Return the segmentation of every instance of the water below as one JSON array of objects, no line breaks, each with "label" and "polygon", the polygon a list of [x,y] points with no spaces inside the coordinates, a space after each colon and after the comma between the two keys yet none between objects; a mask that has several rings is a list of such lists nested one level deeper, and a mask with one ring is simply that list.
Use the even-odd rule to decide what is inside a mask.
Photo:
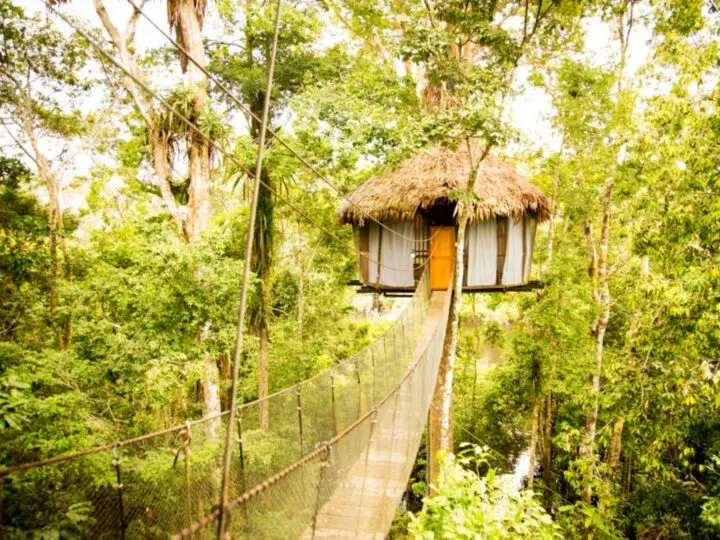
[{"label": "water below", "polygon": [[512,472],[500,475],[500,477],[506,481],[508,486],[518,491],[522,490],[525,486],[529,472],[530,454],[530,449],[526,448],[517,458],[514,464]]}]

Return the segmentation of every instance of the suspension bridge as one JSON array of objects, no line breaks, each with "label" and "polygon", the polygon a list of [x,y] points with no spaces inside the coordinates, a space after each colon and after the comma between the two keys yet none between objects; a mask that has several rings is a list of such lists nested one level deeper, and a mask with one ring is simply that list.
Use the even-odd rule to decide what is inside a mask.
[{"label": "suspension bridge", "polygon": [[[450,307],[451,292],[429,284],[436,232],[425,238],[417,266],[397,268],[384,262],[379,247],[371,255],[339,237],[261,179],[266,132],[350,205],[358,206],[267,126],[280,16],[280,0],[277,5],[262,120],[252,112],[200,63],[129,0],[129,4],[243,111],[261,123],[255,172],[247,170],[237,158],[200,130],[195,123],[173,107],[48,0],[43,0],[47,8],[72,28],[140,90],[153,99],[197,136],[246,173],[254,185],[248,230],[254,230],[259,189],[265,189],[327,237],[359,253],[360,262],[411,275],[415,291],[401,314],[381,337],[345,361],[309,379],[254,402],[236,405],[239,359],[242,349],[250,264],[244,266],[229,410],[152,433],[47,459],[0,468],[0,538],[52,537],[117,538],[313,538],[340,537],[385,538],[413,469],[436,384]],[[516,280],[525,280],[533,242],[524,218],[513,221]],[[501,280],[511,224],[506,217],[488,238],[502,247],[491,259],[499,271],[490,267],[491,289],[504,290],[508,281]],[[446,254],[438,253],[436,263],[444,262],[443,287],[452,282],[454,228],[446,225]],[[388,239],[394,236],[417,248],[417,237],[403,235],[377,218],[363,214],[363,221],[372,222]],[[251,261],[254,235],[248,234],[244,261]]]},{"label": "suspension bridge", "polygon": [[[384,334],[343,363],[267,398],[236,406],[227,500],[224,506],[218,504],[222,481],[225,436],[228,429],[229,411],[144,436],[41,461],[0,469],[3,536],[13,538],[71,527],[84,538],[183,538],[216,536],[223,511],[225,533],[231,537],[264,538],[385,537],[409,479],[424,430],[439,365],[451,295],[448,291],[430,291],[427,270],[401,314]],[[25,515],[24,507],[35,508],[33,515]],[[267,423],[261,426],[262,410],[266,411]],[[58,516],[75,522],[68,526]]]},{"label": "suspension bridge", "polygon": [[[426,260],[419,268],[425,270],[407,307],[384,335],[341,364],[300,383],[252,403],[236,405],[237,368],[242,347],[248,271],[244,270],[229,410],[159,431],[74,453],[0,468],[0,538],[25,538],[29,536],[65,536],[95,538],[240,537],[256,538],[385,537],[415,462],[437,376],[451,297],[449,291],[431,291]],[[279,24],[280,1],[277,6],[255,173],[201,132],[194,123],[168,103],[47,0],[45,5],[134,83],[255,181],[249,229],[253,229],[258,190],[262,186],[335,241],[349,245],[262,181],[260,172],[266,130],[333,190],[339,190],[268,127],[268,113]],[[199,63],[130,1],[129,3],[242,109],[246,107]],[[253,235],[248,235],[245,261],[251,259]]]}]

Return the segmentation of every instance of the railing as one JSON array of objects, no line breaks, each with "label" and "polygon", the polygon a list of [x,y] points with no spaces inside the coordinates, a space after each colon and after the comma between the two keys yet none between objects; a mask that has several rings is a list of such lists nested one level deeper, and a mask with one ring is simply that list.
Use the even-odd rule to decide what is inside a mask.
[{"label": "railing", "polygon": [[[206,520],[217,512],[228,411],[144,436],[45,460],[0,469],[0,521],[4,538],[25,537],[30,533],[53,535],[58,534],[97,538],[140,537],[166,537],[199,520]],[[304,480],[313,478],[313,466],[319,471],[323,463],[350,462],[360,449],[350,450],[342,457],[329,453],[331,447],[340,450],[352,430],[354,437],[368,426],[369,414],[379,414],[407,370],[428,305],[430,292],[426,271],[409,303],[400,316],[382,336],[344,362],[312,378],[260,400],[238,406],[228,499],[249,516],[262,507],[263,520],[272,520],[275,514],[266,508],[263,495],[248,497],[248,493],[265,494],[268,480],[291,469],[303,479],[303,489],[313,487]],[[233,512],[233,527],[240,523],[237,512]],[[309,504],[307,498],[298,492],[302,504]],[[316,497],[312,508],[323,500]]]},{"label": "railing", "polygon": [[[404,490],[416,457],[431,402],[443,346],[451,295],[448,290],[437,324],[422,353],[410,366],[404,366],[400,361],[392,371],[396,381],[375,405],[361,412],[345,429],[260,484],[230,500],[227,510],[231,512],[230,524],[225,531],[233,538],[313,538],[320,528],[328,537],[328,525],[321,523],[330,513],[325,504],[344,505],[352,508],[339,511],[345,515],[335,515],[353,524],[356,537],[359,533],[386,535],[399,501],[393,499],[388,488],[400,486],[400,493]],[[182,531],[173,538],[210,537],[216,534],[221,509],[214,510]],[[337,534],[338,525],[329,526]],[[342,530],[349,533],[346,522]],[[378,478],[382,486],[378,491]]]}]

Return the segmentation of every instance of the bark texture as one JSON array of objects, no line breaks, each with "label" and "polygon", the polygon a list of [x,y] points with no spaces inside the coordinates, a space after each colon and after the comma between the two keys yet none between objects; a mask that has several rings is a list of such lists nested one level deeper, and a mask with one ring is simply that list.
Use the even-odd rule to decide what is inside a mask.
[{"label": "bark texture", "polygon": [[[442,355],[430,410],[428,437],[429,467],[429,481],[432,486],[435,482],[439,471],[436,456],[438,451],[453,452],[452,390],[458,335],[459,318],[462,301],[462,286],[464,278],[464,255],[465,235],[469,218],[467,207],[459,200],[456,213],[458,222],[455,249],[455,256],[451,303]],[[465,193],[473,193],[480,165],[489,153],[491,147],[487,146],[480,155],[475,155],[469,137],[466,141],[471,162],[471,173]],[[431,488],[430,495],[435,494]]]},{"label": "bark texture", "polygon": [[534,487],[534,478],[536,465],[539,427],[540,403],[535,386],[534,384],[531,398],[532,410],[531,438],[528,469],[528,489],[532,490]]},{"label": "bark texture", "polygon": [[[96,12],[109,37],[122,65],[132,76],[125,76],[122,82],[133,103],[146,125],[148,137],[148,148],[155,178],[165,207],[175,222],[179,233],[190,243],[198,242],[209,225],[210,191],[210,144],[202,137],[189,128],[184,134],[187,144],[188,175],[189,179],[187,206],[179,204],[172,190],[171,177],[172,150],[170,142],[172,137],[180,134],[170,132],[160,110],[156,109],[153,99],[134,79],[145,85],[147,79],[134,53],[134,41],[137,22],[146,0],[141,1],[128,19],[123,31],[112,21],[102,0],[93,0]],[[173,0],[168,3],[168,17],[171,30],[175,31],[177,40],[199,65],[205,67],[207,62],[204,49],[202,31],[206,5],[204,1],[186,0]],[[189,120],[197,126],[208,104],[207,78],[201,69],[180,52],[180,64],[185,77],[185,89],[192,97],[192,113]],[[220,411],[219,387],[219,373],[215,358],[204,352],[203,407],[205,414],[212,414]],[[205,340],[210,324],[209,320],[202,332],[201,342]]]},{"label": "bark texture", "polygon": [[580,448],[580,458],[584,461],[587,468],[585,473],[586,477],[583,484],[582,499],[586,504],[590,504],[592,499],[592,484],[595,476],[594,455],[599,405],[600,380],[603,366],[604,339],[610,316],[610,304],[611,300],[608,279],[608,254],[613,184],[613,180],[609,177],[604,186],[602,224],[598,248],[596,252],[590,224],[585,227],[586,240],[588,244],[590,257],[589,274],[594,284],[593,295],[598,306],[599,312],[592,326],[592,331],[595,338],[595,368],[589,379],[589,388],[592,399],[592,404],[586,418],[585,438]]}]

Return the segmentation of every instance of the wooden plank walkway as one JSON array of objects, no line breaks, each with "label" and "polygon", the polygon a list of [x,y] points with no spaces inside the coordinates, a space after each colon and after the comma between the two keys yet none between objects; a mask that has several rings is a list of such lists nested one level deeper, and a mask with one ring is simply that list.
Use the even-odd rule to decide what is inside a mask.
[{"label": "wooden plank walkway", "polygon": [[[385,539],[407,484],[416,455],[419,438],[416,429],[410,429],[410,419],[418,420],[417,415],[422,415],[420,421],[423,426],[427,418],[427,411],[419,411],[417,399],[413,399],[413,389],[406,385],[391,399],[396,404],[378,413],[376,428],[372,438],[345,478],[321,509],[318,515],[314,532],[308,529],[301,538],[350,538]],[[441,323],[443,306],[449,291],[434,291],[431,296],[430,305],[420,332],[410,366],[425,352],[437,327]]]}]

